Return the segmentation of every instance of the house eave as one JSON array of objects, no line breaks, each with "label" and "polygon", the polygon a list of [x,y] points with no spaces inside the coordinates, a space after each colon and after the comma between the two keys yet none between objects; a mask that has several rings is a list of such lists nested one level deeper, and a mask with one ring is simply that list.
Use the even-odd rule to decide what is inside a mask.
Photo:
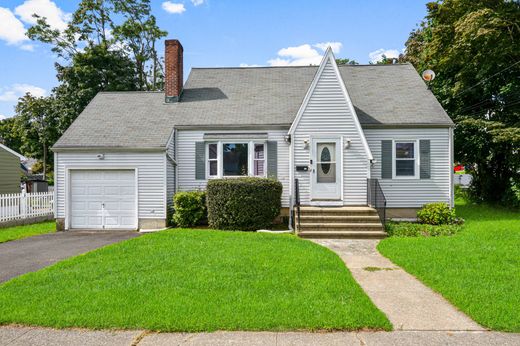
[{"label": "house eave", "polygon": [[221,124],[215,125],[201,124],[199,125],[175,125],[175,129],[180,130],[217,130],[221,131],[230,130],[257,130],[261,129],[268,130],[288,130],[292,124],[253,124],[245,125]]},{"label": "house eave", "polygon": [[50,149],[54,152],[97,152],[101,151],[106,152],[162,152],[166,151],[167,147],[128,147],[106,146],[93,147],[81,146],[70,146],[66,147],[53,147]]},{"label": "house eave", "polygon": [[382,128],[394,129],[397,128],[452,128],[456,126],[453,124],[443,124],[421,123],[405,123],[383,124],[363,124],[362,122],[361,127],[364,129],[370,129],[375,128],[373,129]]}]

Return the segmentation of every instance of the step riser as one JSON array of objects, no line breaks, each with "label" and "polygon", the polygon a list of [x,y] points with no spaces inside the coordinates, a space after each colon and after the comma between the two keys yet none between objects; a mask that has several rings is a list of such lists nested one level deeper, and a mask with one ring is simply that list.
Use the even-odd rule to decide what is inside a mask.
[{"label": "step riser", "polygon": [[300,221],[302,223],[380,223],[379,217],[375,216],[365,217],[355,217],[333,216],[319,216],[315,217],[303,216],[300,219],[296,218],[296,221]]},{"label": "step riser", "polygon": [[[318,211],[305,211],[301,210],[300,213],[301,216],[317,216],[324,217],[331,216],[329,217],[340,216],[360,217],[369,216],[378,216],[377,212],[373,211],[344,211],[340,212]],[[297,210],[295,210],[295,211],[297,215]]]},{"label": "step riser", "polygon": [[302,232],[298,234],[300,238],[317,239],[381,239],[386,238],[386,234],[376,233],[375,234],[371,233],[347,234],[343,234],[339,232],[332,234],[308,233]]},{"label": "step riser", "polygon": [[302,228],[301,227],[300,232],[314,232],[318,233],[337,232],[341,232],[345,231],[350,232],[364,232],[369,233],[378,232],[382,232],[384,231],[382,227],[380,228],[373,228],[357,227],[355,228]]}]

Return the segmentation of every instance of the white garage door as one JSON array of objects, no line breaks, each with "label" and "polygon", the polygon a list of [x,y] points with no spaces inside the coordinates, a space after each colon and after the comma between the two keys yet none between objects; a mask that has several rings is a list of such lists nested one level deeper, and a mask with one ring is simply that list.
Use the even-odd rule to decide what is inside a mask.
[{"label": "white garage door", "polygon": [[70,178],[71,191],[70,196],[70,228],[75,229],[137,229],[136,203],[135,170],[72,170]]}]

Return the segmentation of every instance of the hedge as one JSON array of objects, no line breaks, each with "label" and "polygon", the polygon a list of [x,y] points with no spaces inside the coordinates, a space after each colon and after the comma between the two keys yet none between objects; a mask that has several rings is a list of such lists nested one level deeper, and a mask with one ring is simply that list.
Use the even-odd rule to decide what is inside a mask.
[{"label": "hedge", "polygon": [[248,178],[224,179],[216,179],[208,181],[207,190],[208,223],[211,228],[226,230],[233,230],[252,231],[270,227],[274,219],[280,214],[281,204],[282,184],[275,179],[246,177]]},{"label": "hedge", "polygon": [[386,225],[386,230],[389,236],[396,237],[424,237],[447,236],[453,235],[457,233],[462,229],[461,225],[454,224],[446,225],[434,225],[424,224],[409,222],[388,222]]},{"label": "hedge", "polygon": [[180,192],[176,193],[173,199],[174,205],[174,212],[172,220],[175,225],[181,227],[191,227],[199,224],[207,218],[206,201],[205,191],[191,191],[189,192]]}]

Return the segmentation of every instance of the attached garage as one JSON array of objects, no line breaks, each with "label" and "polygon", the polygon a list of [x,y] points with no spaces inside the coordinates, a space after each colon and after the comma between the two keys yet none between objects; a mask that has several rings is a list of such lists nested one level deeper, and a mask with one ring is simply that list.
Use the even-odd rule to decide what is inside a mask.
[{"label": "attached garage", "polygon": [[70,191],[68,196],[70,209],[68,212],[70,229],[86,229],[99,230],[118,229],[133,230],[138,228],[137,200],[137,182],[135,169],[101,169],[93,170],[79,169],[69,171],[69,181]]}]

